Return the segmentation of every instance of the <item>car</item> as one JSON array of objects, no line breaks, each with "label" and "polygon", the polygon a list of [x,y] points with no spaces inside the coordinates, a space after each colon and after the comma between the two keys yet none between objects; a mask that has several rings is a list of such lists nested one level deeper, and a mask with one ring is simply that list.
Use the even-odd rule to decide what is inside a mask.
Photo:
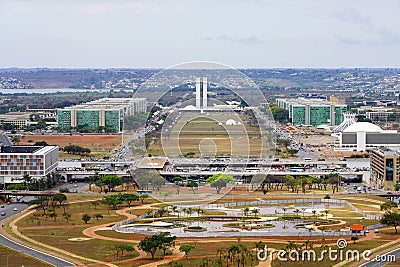
[{"label": "car", "polygon": [[74,184],[74,187],[78,187],[78,185],[76,184]]},{"label": "car", "polygon": [[375,229],[374,231],[375,233],[379,233],[379,229]]},{"label": "car", "polygon": [[1,216],[5,216],[6,215],[4,211],[3,213],[2,211]]},{"label": "car", "polygon": [[13,210],[15,211],[19,211],[18,210],[15,206]]},{"label": "car", "polygon": [[4,205],[1,205],[1,208],[4,208]]}]

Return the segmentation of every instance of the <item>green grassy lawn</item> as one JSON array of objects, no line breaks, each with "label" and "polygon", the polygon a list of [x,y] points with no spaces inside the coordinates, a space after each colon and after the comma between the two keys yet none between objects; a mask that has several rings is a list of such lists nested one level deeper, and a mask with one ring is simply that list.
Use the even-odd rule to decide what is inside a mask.
[{"label": "green grassy lawn", "polygon": [[[36,267],[49,267],[53,265],[51,265],[41,261],[33,257],[31,257],[27,255],[0,245],[0,266],[19,267],[23,266]],[[8,259],[8,266],[7,263],[7,257]]]},{"label": "green grassy lawn", "polygon": [[[87,227],[78,227],[76,228],[67,228],[45,229],[38,229],[24,230],[23,234],[39,242],[41,242],[57,248],[62,249],[83,257],[100,260],[105,260],[117,252],[113,249],[118,245],[126,243],[103,240],[97,239],[93,239],[81,241],[73,241],[67,240],[73,238],[88,238],[81,233]],[[126,254],[127,257],[134,257],[138,255],[137,251]],[[132,244],[132,246],[136,244]]]}]

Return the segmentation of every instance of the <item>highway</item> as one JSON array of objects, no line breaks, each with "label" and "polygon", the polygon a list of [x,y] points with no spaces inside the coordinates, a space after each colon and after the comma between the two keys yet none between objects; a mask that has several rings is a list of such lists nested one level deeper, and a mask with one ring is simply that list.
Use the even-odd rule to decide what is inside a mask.
[{"label": "highway", "polygon": [[12,144],[8,137],[5,135],[1,133],[0,134],[0,143],[4,146],[11,146]]},{"label": "highway", "polygon": [[51,255],[25,246],[17,243],[0,234],[0,244],[14,250],[25,254],[53,265],[59,267],[76,266],[72,263],[67,261]]},{"label": "highway", "polygon": [[[4,236],[5,235],[0,234],[0,245],[2,245],[9,248],[36,258],[53,265],[59,267],[76,266],[72,263],[67,261],[43,252],[30,248],[11,240]],[[26,209],[29,205],[25,203],[16,202],[12,202],[9,204],[4,204],[4,207],[0,206],[0,221],[2,225],[4,220]],[[49,193],[53,193],[57,192],[62,188],[67,188],[71,191],[75,190],[78,192],[84,191],[88,184],[82,183],[76,183],[74,184],[65,184],[59,187],[54,188],[49,191]],[[32,191],[33,192],[25,191],[21,191],[22,194],[31,193],[35,193],[39,194],[44,192],[40,192]],[[28,201],[32,198],[28,196],[21,199]],[[12,195],[16,195],[19,193],[13,192]],[[3,213],[5,215],[1,215]]]}]

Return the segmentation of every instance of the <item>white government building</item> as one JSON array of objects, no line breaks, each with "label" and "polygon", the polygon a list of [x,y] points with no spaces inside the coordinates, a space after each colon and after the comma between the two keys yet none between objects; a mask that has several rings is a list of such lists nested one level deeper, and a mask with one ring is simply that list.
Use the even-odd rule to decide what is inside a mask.
[{"label": "white government building", "polygon": [[372,123],[368,122],[355,122],[355,114],[345,113],[344,116],[345,118],[343,122],[333,130],[332,136],[336,137],[338,142],[336,144],[338,145],[333,149],[336,151],[365,151],[370,150],[374,148],[381,147],[398,147],[400,144],[400,134],[395,130],[383,130],[378,126]]}]

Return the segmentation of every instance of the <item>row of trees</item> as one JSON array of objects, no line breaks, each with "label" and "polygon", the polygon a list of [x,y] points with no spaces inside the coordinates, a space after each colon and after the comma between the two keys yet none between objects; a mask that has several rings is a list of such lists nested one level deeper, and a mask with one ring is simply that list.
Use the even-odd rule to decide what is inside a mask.
[{"label": "row of trees", "polygon": [[271,190],[283,190],[284,186],[289,191],[297,193],[301,192],[306,194],[307,188],[310,190],[314,189],[323,190],[327,190],[329,184],[332,190],[332,193],[338,192],[341,178],[338,173],[332,173],[325,177],[321,178],[317,178],[312,176],[299,176],[296,178],[290,175],[286,175],[285,177],[268,177],[262,174],[258,174],[254,176],[251,182],[256,186],[258,186],[265,193]]},{"label": "row of trees", "polygon": [[84,155],[86,156],[90,154],[91,152],[92,151],[88,148],[85,148],[80,146],[74,145],[67,145],[69,146],[65,146],[63,150],[67,153],[69,154],[80,155]]},{"label": "row of trees", "polygon": [[28,174],[24,174],[22,183],[17,183],[8,185],[7,189],[10,190],[23,190],[25,189],[38,191],[48,189],[56,185],[58,181],[62,178],[61,174],[57,172],[53,172],[48,174],[44,177],[42,177],[38,179],[34,179]]},{"label": "row of trees", "polygon": [[114,209],[114,210],[118,208],[118,206],[124,203],[124,202],[129,206],[127,207],[131,207],[133,202],[141,200],[142,204],[143,204],[145,199],[149,198],[150,197],[146,194],[137,195],[135,194],[129,193],[121,194],[122,193],[115,195],[110,195],[103,198],[102,203],[103,203]]}]

